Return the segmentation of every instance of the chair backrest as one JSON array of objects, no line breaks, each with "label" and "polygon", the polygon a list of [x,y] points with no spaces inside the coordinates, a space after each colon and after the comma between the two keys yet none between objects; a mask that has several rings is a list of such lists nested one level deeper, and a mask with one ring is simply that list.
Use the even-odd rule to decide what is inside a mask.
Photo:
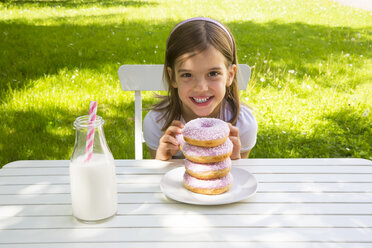
[{"label": "chair backrest", "polygon": [[[142,130],[142,104],[141,91],[168,91],[167,86],[163,79],[163,65],[158,64],[152,65],[140,64],[142,65],[123,65],[119,68],[118,73],[121,86],[124,91],[135,91],[135,160],[143,160],[143,152],[142,145],[143,141]],[[251,72],[250,67],[245,64],[239,64],[238,73],[238,84],[239,90],[246,90],[250,78]]]}]

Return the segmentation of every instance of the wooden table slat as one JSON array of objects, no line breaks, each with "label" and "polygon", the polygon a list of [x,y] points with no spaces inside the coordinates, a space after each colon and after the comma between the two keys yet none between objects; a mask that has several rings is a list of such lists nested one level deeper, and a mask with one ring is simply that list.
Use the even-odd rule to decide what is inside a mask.
[{"label": "wooden table slat", "polygon": [[[322,166],[283,166],[279,167],[261,166],[245,166],[237,165],[233,167],[245,169],[251,173],[256,174],[303,174],[307,173],[324,174],[368,174],[372,175],[372,166],[334,166],[336,165],[328,166],[320,165]],[[58,167],[54,168],[50,167],[43,168],[40,170],[36,170],[32,167],[23,167],[21,168],[17,168],[2,170],[0,170],[0,177],[13,176],[38,176],[61,175],[69,176],[69,167]],[[153,174],[161,175],[176,167],[145,168],[143,167],[120,167],[116,166],[116,171],[118,175],[155,175]]]},{"label": "wooden table slat", "polygon": [[[314,158],[312,159],[258,159],[238,160],[233,160],[233,165],[240,166],[238,165],[247,166],[273,166],[271,167],[280,166],[322,166],[324,165],[329,166],[333,165],[338,166],[351,166],[355,165],[362,166],[372,166],[372,161],[364,159],[354,158]],[[14,168],[28,168],[33,167],[37,168],[44,167],[69,167],[69,160],[21,160],[19,161],[15,161],[4,165],[3,169]],[[176,166],[182,165],[182,160],[174,160],[163,162],[164,161],[144,160],[137,161],[135,160],[121,160],[119,159],[115,161],[116,166],[123,167],[133,167],[156,168]]]},{"label": "wooden table slat", "polygon": [[[191,248],[189,247],[198,248],[266,248],[270,247],[281,248],[317,248],[321,247],[332,248],[370,248],[372,243],[349,242],[345,243],[335,242],[277,242],[273,241],[259,242],[219,242],[207,241],[187,243],[179,242],[152,242],[101,242],[97,243],[89,242],[88,243],[78,242],[72,243],[70,242],[52,243],[53,248],[103,248],[101,247],[110,248],[139,248],[137,247],[146,248]],[[52,244],[46,243],[6,244],[0,244],[0,248],[50,248]]]},{"label": "wooden table slat", "polygon": [[[372,183],[372,174],[254,174],[258,182],[273,182],[277,183],[284,182],[300,182],[327,183],[331,182],[344,183],[352,182],[367,183]],[[48,185],[53,184],[69,184],[69,176],[67,175],[60,176],[56,175],[52,175],[50,176],[12,176],[0,177],[0,185],[15,185],[22,184],[26,185],[33,184],[44,184]],[[145,184],[156,184],[160,183],[163,174],[157,175],[118,175],[117,178],[118,183]]]},{"label": "wooden table slat", "polygon": [[[347,205],[336,203],[278,203],[274,204],[270,203],[262,203],[243,202],[235,204],[216,206],[201,206],[178,203],[161,204],[151,203],[122,203],[118,204],[118,215],[170,215],[174,214],[195,215],[202,214],[208,215],[217,214],[224,215],[234,213],[237,215],[287,215],[338,215],[341,219],[343,216],[356,215],[372,215],[372,203],[348,203]],[[71,205],[67,204],[47,204],[39,205],[38,204],[25,206],[19,205],[8,205],[0,206],[0,219],[13,216],[53,216],[72,215],[72,210]]]},{"label": "wooden table slat", "polygon": [[[281,183],[259,182],[258,192],[321,192],[348,193],[346,192],[355,193],[372,193],[372,183],[340,183],[336,182],[326,183],[304,182],[285,182]],[[2,185],[0,188],[0,195],[5,194],[31,195],[50,194],[62,194],[60,193],[68,194],[70,191],[70,185],[67,183],[63,184],[54,184],[50,185],[44,184],[20,185]],[[161,192],[159,185],[159,183],[145,184],[140,185],[136,184],[129,184],[119,183],[117,186],[119,193],[157,193]]]},{"label": "wooden table slat", "polygon": [[[288,203],[311,203],[315,202],[332,203],[372,203],[372,193],[361,193],[357,194],[353,193],[289,193],[260,193],[258,192],[252,197],[244,201],[245,202],[274,203],[279,203],[283,202]],[[42,195],[19,195],[15,196],[11,195],[2,195],[0,199],[0,205],[9,205],[48,204],[70,204],[70,194],[58,194],[54,195],[48,194]],[[176,202],[166,197],[163,193],[140,193],[136,194],[130,193],[120,193],[118,196],[118,203],[163,203]]]},{"label": "wooden table slat", "polygon": [[[199,228],[191,227],[189,228],[96,228],[74,229],[43,229],[3,230],[0,234],[1,243],[9,243],[16,242],[31,243],[56,242],[60,241],[67,242],[71,242],[77,240],[81,242],[118,242],[131,241],[154,242],[195,242],[199,241],[236,242],[268,242],[307,242],[367,242],[372,243],[372,229],[368,228],[275,228],[209,228]],[[40,236],[41,232],[43,236]]]},{"label": "wooden table slat", "polygon": [[234,214],[218,215],[181,215],[174,215],[129,215],[123,216],[119,215],[109,221],[95,225],[80,223],[71,216],[25,217],[12,217],[2,218],[0,224],[0,229],[4,230],[23,229],[46,229],[53,228],[57,229],[64,228],[128,228],[194,228],[220,228],[224,227],[229,228],[255,228],[296,227],[343,228],[372,228],[372,216],[364,215],[349,216],[344,218],[340,218],[334,215],[279,215],[274,219],[267,215],[247,215],[243,216]]}]

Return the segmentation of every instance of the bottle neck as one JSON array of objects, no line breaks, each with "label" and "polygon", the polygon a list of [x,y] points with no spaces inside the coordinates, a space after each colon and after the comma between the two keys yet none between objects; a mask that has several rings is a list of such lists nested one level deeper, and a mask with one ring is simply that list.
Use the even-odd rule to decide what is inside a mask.
[{"label": "bottle neck", "polygon": [[93,121],[89,121],[89,117],[88,115],[84,115],[77,118],[76,119],[74,122],[74,127],[77,129],[85,129],[98,128],[103,126],[104,122],[104,121],[101,116],[96,116],[96,119]]},{"label": "bottle neck", "polygon": [[103,130],[104,121],[101,116],[97,116],[95,121],[89,123],[89,116],[81,116],[77,118],[74,123],[74,126],[76,130],[75,145],[72,157],[73,158],[86,154],[86,148],[88,140],[88,135],[93,135],[91,140],[93,143],[93,153],[100,154],[109,154],[112,156],[107,144]]},{"label": "bottle neck", "polygon": [[76,130],[76,141],[75,143],[82,147],[86,145],[87,139],[88,134],[93,135],[95,141],[100,141],[99,143],[95,142],[97,147],[97,145],[103,146],[101,145],[106,145],[106,142],[103,134],[103,130],[102,127],[103,127],[104,121],[101,116],[96,116],[95,120],[90,122],[89,119],[89,115],[84,115],[86,116],[81,116],[75,119],[74,126]]}]

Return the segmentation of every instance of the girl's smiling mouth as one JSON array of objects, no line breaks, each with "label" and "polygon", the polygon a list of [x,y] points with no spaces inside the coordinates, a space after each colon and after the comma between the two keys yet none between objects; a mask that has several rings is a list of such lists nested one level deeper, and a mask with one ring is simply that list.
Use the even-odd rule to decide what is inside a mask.
[{"label": "girl's smiling mouth", "polygon": [[214,97],[212,96],[208,96],[210,97],[190,97],[190,98],[194,103],[199,104],[205,105],[209,103],[208,102]]}]

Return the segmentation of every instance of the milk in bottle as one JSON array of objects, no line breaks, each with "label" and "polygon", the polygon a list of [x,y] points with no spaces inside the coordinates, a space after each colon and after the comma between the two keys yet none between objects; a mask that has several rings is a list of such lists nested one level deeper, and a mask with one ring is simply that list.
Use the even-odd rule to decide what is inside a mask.
[{"label": "milk in bottle", "polygon": [[[117,208],[117,192],[116,177],[114,159],[107,145],[102,126],[104,122],[98,115],[93,123],[88,123],[88,116],[77,117],[74,123],[76,130],[76,135],[74,151],[71,157],[70,170],[70,186],[73,214],[78,220],[86,222],[96,222],[105,220],[115,215]],[[88,161],[85,148],[86,144],[86,138],[88,129],[93,127],[88,125],[94,125],[94,139],[92,156]]]}]

